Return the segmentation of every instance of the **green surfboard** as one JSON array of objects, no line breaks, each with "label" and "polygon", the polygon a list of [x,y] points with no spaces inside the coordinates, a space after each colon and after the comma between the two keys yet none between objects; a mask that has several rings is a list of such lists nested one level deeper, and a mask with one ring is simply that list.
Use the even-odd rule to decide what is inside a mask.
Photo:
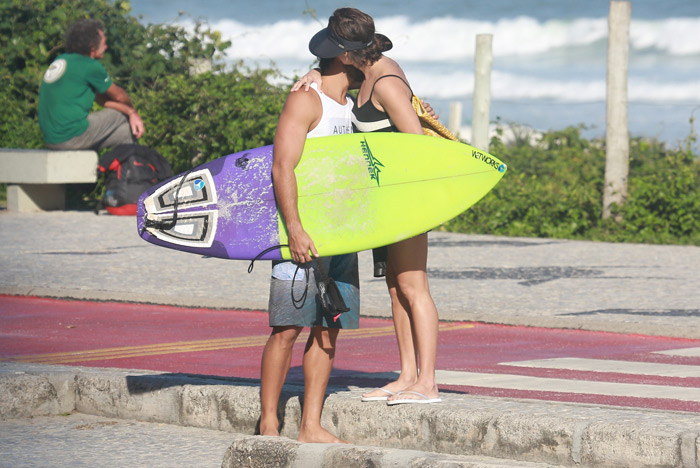
[{"label": "green surfboard", "polygon": [[[506,165],[495,157],[468,145],[431,136],[393,133],[357,133],[307,139],[301,159],[296,169],[299,211],[304,228],[310,235],[320,255],[327,256],[355,252],[391,244],[430,230],[463,212],[489,192],[506,172]],[[138,203],[137,227],[142,238],[157,245],[203,255],[234,259],[254,259],[263,251],[262,259],[290,259],[289,248],[273,248],[287,243],[287,233],[276,204],[271,176],[273,146],[266,146],[236,153],[213,160],[151,188],[142,195]]]}]

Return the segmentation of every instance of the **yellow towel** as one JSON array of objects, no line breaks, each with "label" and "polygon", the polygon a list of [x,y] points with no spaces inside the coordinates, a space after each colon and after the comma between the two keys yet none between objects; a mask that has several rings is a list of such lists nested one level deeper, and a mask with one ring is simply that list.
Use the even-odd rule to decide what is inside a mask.
[{"label": "yellow towel", "polygon": [[422,126],[424,134],[448,139],[454,141],[459,141],[457,137],[440,122],[429,114],[422,105],[420,100],[416,95],[412,95],[412,105],[416,112]]}]

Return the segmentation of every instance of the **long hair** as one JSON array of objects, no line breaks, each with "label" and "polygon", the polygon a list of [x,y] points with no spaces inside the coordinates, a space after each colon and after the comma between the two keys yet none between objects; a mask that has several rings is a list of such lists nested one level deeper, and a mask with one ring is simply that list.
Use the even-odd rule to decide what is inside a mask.
[{"label": "long hair", "polygon": [[100,43],[99,31],[104,29],[101,22],[94,19],[81,19],[71,25],[65,35],[64,46],[67,53],[75,53],[85,55],[90,55],[91,50],[98,47]]},{"label": "long hair", "polygon": [[382,55],[382,51],[389,49],[391,43],[385,36],[376,34],[374,22],[372,17],[355,8],[340,8],[335,10],[333,14],[329,19],[328,27],[338,36],[350,41],[355,41],[367,43],[372,41],[372,44],[367,48],[348,52],[352,61],[359,65],[371,65],[377,61]]}]

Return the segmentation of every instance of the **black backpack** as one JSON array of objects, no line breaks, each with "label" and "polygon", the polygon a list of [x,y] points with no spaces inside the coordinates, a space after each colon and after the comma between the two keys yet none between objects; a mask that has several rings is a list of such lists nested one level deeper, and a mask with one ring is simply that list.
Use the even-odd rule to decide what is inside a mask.
[{"label": "black backpack", "polygon": [[120,215],[135,215],[138,198],[149,188],[173,175],[171,166],[165,158],[155,150],[141,145],[129,144],[118,146],[105,154],[98,163],[98,171],[105,176],[105,192],[95,211],[103,207],[111,214]]}]

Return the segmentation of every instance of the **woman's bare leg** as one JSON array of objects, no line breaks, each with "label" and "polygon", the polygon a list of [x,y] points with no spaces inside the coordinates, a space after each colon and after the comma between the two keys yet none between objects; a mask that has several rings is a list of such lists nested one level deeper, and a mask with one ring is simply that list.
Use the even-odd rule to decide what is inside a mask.
[{"label": "woman's bare leg", "polygon": [[364,397],[384,397],[396,393],[409,387],[417,381],[418,371],[416,349],[412,332],[412,320],[408,310],[408,302],[400,293],[395,272],[390,261],[387,261],[386,281],[391,300],[393,322],[399,350],[400,366],[400,374],[398,379],[383,386],[383,390],[375,389],[362,395]]},{"label": "woman's bare leg", "polygon": [[[438,392],[435,380],[435,370],[437,354],[438,330],[438,313],[430,293],[427,274],[427,234],[423,234],[390,246],[388,261],[396,274],[398,295],[404,297],[409,311],[412,335],[415,341],[420,370],[417,379],[413,385],[402,389],[423,394],[430,398],[438,397]],[[402,394],[400,398],[421,398],[414,394]],[[397,397],[389,397],[390,401]]]}]

